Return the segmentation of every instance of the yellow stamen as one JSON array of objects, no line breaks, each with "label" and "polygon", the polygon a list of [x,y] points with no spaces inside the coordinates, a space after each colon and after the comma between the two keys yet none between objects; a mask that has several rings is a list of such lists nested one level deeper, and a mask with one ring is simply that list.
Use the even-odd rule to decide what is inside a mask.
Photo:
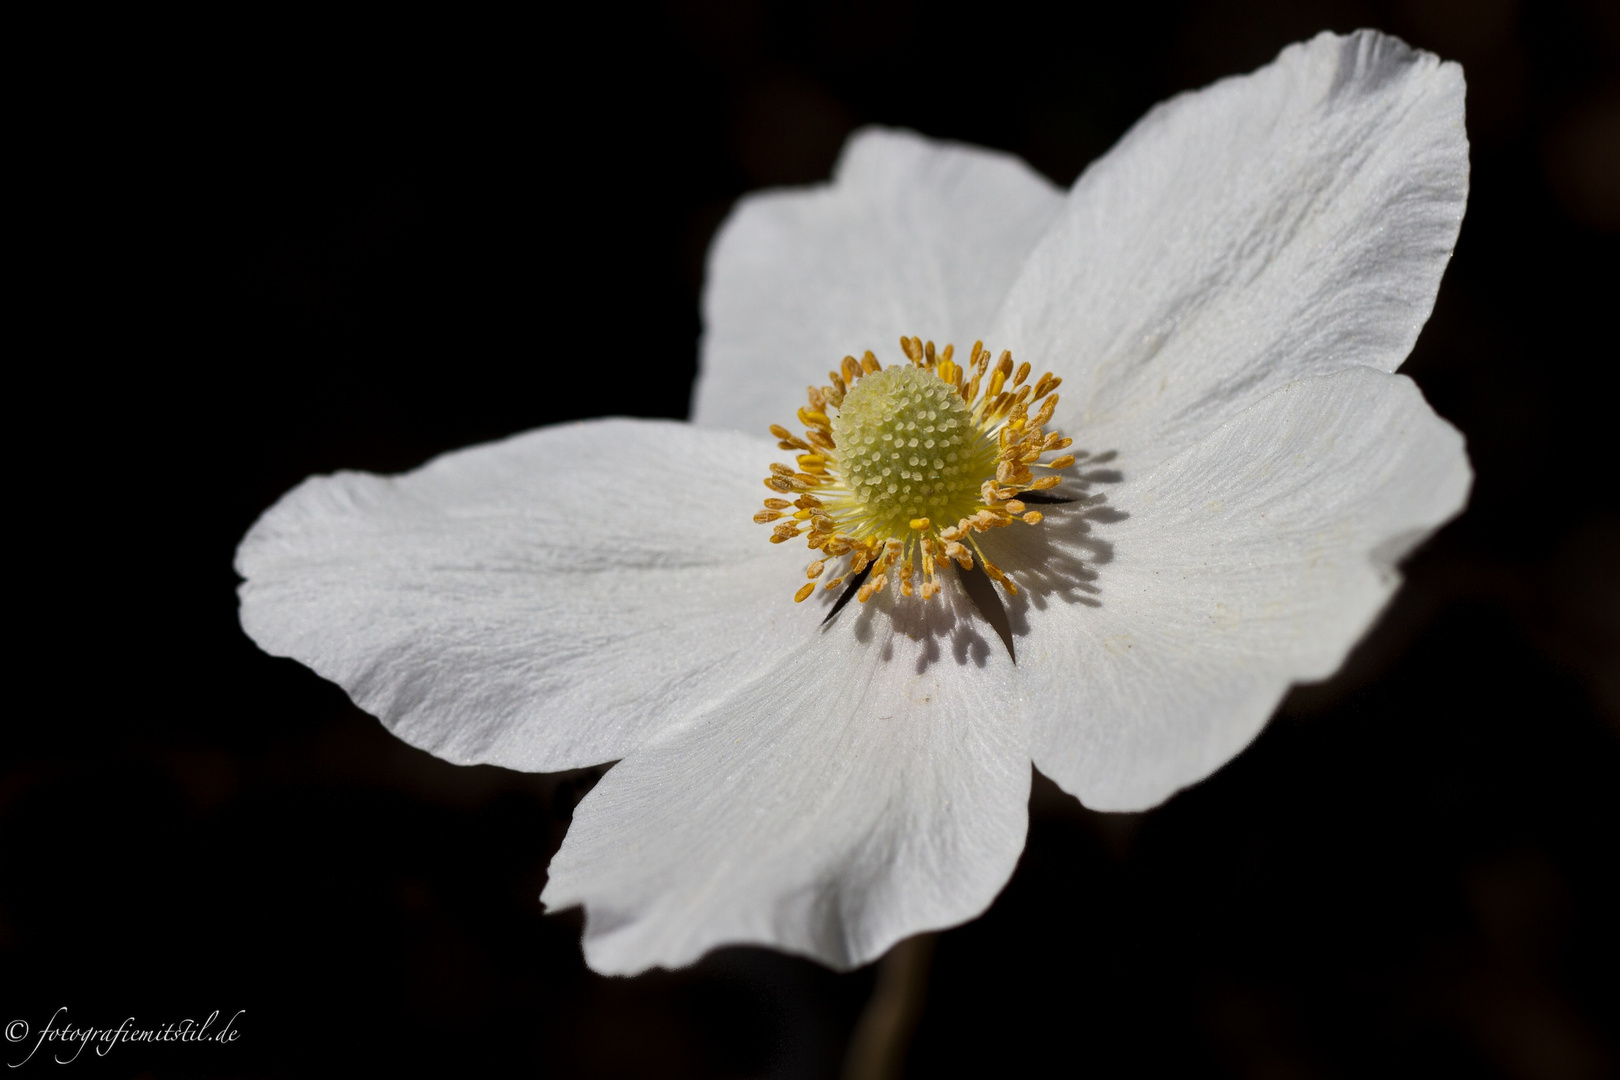
[{"label": "yellow stamen", "polygon": [[807,599],[833,559],[848,560],[823,586],[830,590],[857,574],[868,574],[855,593],[863,604],[885,589],[892,570],[899,597],[930,599],[944,588],[938,572],[953,562],[964,571],[980,565],[1012,595],[1017,587],[980,551],[977,536],[1020,520],[1033,526],[1044,520],[1043,513],[1028,508],[1020,495],[1058,485],[1058,475],[1032,476],[1031,469],[1058,470],[1072,466],[1081,455],[1070,454],[1043,464],[1044,454],[1071,446],[1072,440],[1044,430],[1056,412],[1059,378],[1048,371],[1030,385],[1031,364],[1015,365],[1008,350],[997,359],[976,340],[964,364],[954,361],[954,347],[906,335],[898,340],[907,363],[885,369],[871,351],[844,357],[825,387],[806,386],[806,404],[797,410],[803,437],[777,424],[769,428],[782,450],[794,452],[794,466],[772,463],[766,486],[790,498],[767,498],[753,519],[772,526],[773,544],[801,535],[819,556],[805,568],[808,581],[795,595],[796,602]]}]

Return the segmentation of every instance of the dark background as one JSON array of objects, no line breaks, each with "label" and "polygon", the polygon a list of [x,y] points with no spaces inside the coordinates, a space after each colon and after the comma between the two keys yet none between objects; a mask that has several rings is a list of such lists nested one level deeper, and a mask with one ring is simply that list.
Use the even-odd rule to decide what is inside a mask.
[{"label": "dark background", "polygon": [[[402,745],[305,668],[260,654],[236,628],[231,552],[256,515],[308,472],[407,469],[444,450],[574,416],[684,416],[693,369],[703,254],[714,227],[744,190],[823,179],[852,127],[877,121],[1012,151],[1064,185],[1158,99],[1268,62],[1282,45],[1322,30],[1377,26],[1466,65],[1474,172],[1468,216],[1433,317],[1406,369],[1467,440],[1478,477],[1470,510],[1411,558],[1407,587],[1338,677],[1295,692],[1258,743],[1209,780],[1146,815],[1096,815],[1038,779],[1029,844],[1015,878],[985,917],[939,937],[907,1075],[1598,1078],[1620,1070],[1615,859],[1620,832],[1620,541],[1612,369],[1620,192],[1620,8],[1600,0],[1186,3],[1056,8],[1024,4],[668,4],[511,22],[254,14],[65,23],[15,34],[10,167],[19,270],[10,354],[10,695],[0,798],[0,1021],[158,1022],[245,1009],[234,1046],[130,1047],[34,1074],[186,1076],[439,1075],[834,1077],[873,979],[750,948],[725,951],[685,971],[605,980],[581,966],[578,915],[540,913],[545,867],[593,773],[540,777],[447,765]],[[634,503],[605,466],[589,498],[610,513]]]}]

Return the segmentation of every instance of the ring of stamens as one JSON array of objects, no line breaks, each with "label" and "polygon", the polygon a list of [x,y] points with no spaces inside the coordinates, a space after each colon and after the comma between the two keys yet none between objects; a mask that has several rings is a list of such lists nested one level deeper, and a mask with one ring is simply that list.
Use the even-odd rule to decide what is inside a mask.
[{"label": "ring of stamens", "polygon": [[1075,464],[1074,454],[1042,462],[1043,455],[1068,448],[1073,440],[1043,430],[1057,405],[1060,379],[1048,373],[1029,386],[1030,364],[1014,366],[1008,351],[992,366],[989,352],[976,341],[966,366],[955,363],[951,344],[936,352],[934,343],[903,337],[899,342],[910,364],[884,369],[870,350],[858,361],[846,355],[839,371],[829,373],[830,386],[807,388],[808,406],[798,409],[803,438],[777,424],[770,427],[782,450],[796,452],[795,465],[773,464],[765,483],[775,494],[753,520],[772,525],[771,542],[780,544],[803,534],[818,556],[806,569],[807,582],[794,594],[796,602],[808,598],[830,564],[838,564],[825,589],[836,589],[849,576],[871,570],[855,595],[863,603],[883,589],[897,566],[900,594],[930,599],[941,590],[938,574],[950,561],[969,571],[977,563],[1011,595],[1019,591],[1012,579],[985,556],[975,535],[1019,521],[1036,526],[1043,514],[1026,506],[1018,496],[1057,485],[1056,471]]}]

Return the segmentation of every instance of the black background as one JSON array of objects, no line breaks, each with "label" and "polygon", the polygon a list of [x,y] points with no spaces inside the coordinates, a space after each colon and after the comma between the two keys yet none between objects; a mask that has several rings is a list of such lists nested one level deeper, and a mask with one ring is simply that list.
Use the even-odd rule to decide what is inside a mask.
[{"label": "black background", "polygon": [[[11,686],[0,802],[0,1021],[160,1022],[244,1009],[233,1046],[118,1047],[105,1059],[29,1068],[53,1075],[834,1076],[873,980],[756,949],[726,950],[685,971],[605,980],[582,967],[577,913],[543,916],[536,898],[573,806],[597,774],[534,776],[446,765],[401,744],[300,665],[263,656],[237,630],[231,551],[254,517],[308,472],[407,469],[444,450],[570,417],[685,414],[694,364],[703,251],[731,202],[746,189],[823,179],[852,127],[877,121],[1013,151],[1064,185],[1158,99],[1258,65],[1316,30],[1378,26],[1466,65],[1474,172],[1468,216],[1433,317],[1406,369],[1467,440],[1478,477],[1470,510],[1411,558],[1408,586],[1338,677],[1294,692],[1258,743],[1211,779],[1147,815],[1094,815],[1038,779],[1029,845],[1013,881],[985,917],[940,937],[907,1075],[1597,1078],[1620,1070],[1614,866],[1620,819],[1620,576],[1612,395],[1616,230],[1620,228],[1620,14],[1602,1],[1189,2],[1054,8],[1022,4],[674,4],[500,22],[381,14],[363,21],[273,11],[17,28],[10,140],[16,264],[10,389]],[[587,498],[604,512],[634,512],[606,461]]]}]

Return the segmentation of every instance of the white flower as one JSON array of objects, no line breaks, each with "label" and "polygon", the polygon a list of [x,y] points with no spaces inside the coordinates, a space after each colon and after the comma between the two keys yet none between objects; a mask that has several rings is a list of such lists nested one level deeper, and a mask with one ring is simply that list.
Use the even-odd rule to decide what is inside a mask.
[{"label": "white flower", "polygon": [[[618,760],[579,806],[542,898],[550,907],[586,906],[586,958],[603,973],[686,964],[720,943],[765,943],[845,968],[873,959],[901,937],[978,915],[1008,879],[1024,843],[1031,763],[1096,809],[1144,809],[1211,773],[1253,739],[1290,683],[1328,676],[1396,588],[1399,557],[1462,507],[1471,478],[1460,438],[1396,370],[1426,321],[1465,209],[1468,169],[1460,69],[1366,31],[1291,46],[1269,67],[1157,106],[1064,194],[1008,156],[875,129],[852,138],[831,185],[747,197],[722,229],[711,256],[694,424],[613,419],[563,425],[443,456],[402,477],[348,473],[308,479],[262,516],[238,551],[243,627],[269,653],[294,657],[340,685],[402,738],[451,761],[555,771]],[[1107,493],[1108,519],[1083,502],[1053,508],[1041,527],[993,530],[982,539],[1025,590],[1006,604],[1016,662],[954,578],[929,602],[888,590],[822,626],[833,592],[796,606],[806,555],[751,524],[776,447],[764,435],[839,358],[916,333],[962,346],[978,338],[1066,378],[1053,423],[1118,474],[1072,476],[1064,491]],[[583,379],[633,378],[612,355]]]}]

